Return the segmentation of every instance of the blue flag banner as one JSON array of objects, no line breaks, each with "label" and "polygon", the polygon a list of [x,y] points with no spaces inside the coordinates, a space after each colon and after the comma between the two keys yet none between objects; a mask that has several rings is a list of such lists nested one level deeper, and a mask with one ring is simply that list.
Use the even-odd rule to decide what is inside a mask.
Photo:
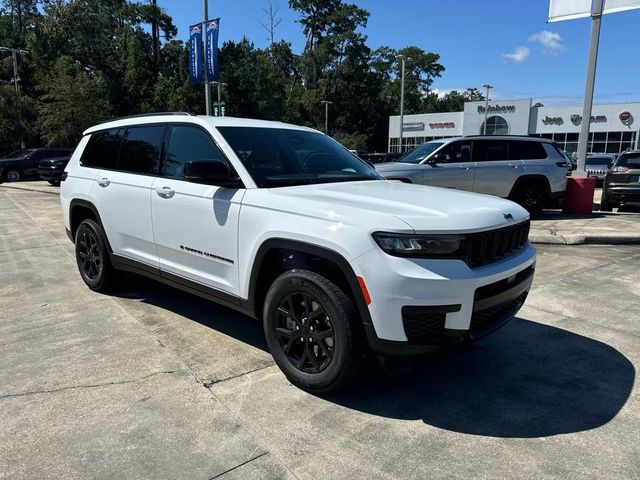
[{"label": "blue flag banner", "polygon": [[220,80],[220,75],[218,61],[218,40],[219,26],[220,18],[209,21],[206,22],[205,43],[206,80],[210,82]]},{"label": "blue flag banner", "polygon": [[201,83],[203,80],[202,55],[202,24],[197,24],[190,27],[190,35],[189,39],[190,51],[190,79],[192,83]]}]

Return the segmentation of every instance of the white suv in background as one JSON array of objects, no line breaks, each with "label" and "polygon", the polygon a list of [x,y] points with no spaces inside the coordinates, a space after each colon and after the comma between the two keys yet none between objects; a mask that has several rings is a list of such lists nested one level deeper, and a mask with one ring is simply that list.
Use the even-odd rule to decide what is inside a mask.
[{"label": "white suv in background", "polygon": [[566,175],[570,164],[551,140],[532,137],[502,136],[467,136],[426,142],[395,162],[376,165],[377,170],[388,178],[406,182],[464,190],[511,199],[524,207],[532,214],[540,213],[545,205],[563,198],[566,187]]},{"label": "white suv in background", "polygon": [[429,352],[482,336],[510,320],[525,301],[534,273],[535,251],[528,241],[529,214],[515,203],[498,198],[389,181],[326,135],[311,129],[281,123],[223,117],[197,117],[184,114],[163,114],[121,119],[88,128],[68,165],[60,188],[65,227],[75,246],[80,275],[91,290],[108,289],[118,269],[135,272],[212,300],[261,320],[269,349],[280,368],[294,385],[322,394],[345,386],[360,372],[367,348],[381,355],[403,355]]}]

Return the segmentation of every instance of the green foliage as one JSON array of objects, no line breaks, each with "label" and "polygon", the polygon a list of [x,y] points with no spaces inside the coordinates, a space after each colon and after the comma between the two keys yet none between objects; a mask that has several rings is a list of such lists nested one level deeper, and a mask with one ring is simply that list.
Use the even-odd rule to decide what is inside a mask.
[{"label": "green foliage", "polygon": [[[0,51],[0,152],[18,147],[23,139],[28,145],[75,145],[84,129],[106,118],[153,111],[185,111],[204,114],[204,87],[189,83],[187,44],[172,38],[178,33],[172,19],[161,8],[147,1],[117,0],[0,0],[0,44],[28,49],[30,53],[19,55],[22,104],[19,111],[14,86],[6,81],[13,77],[12,59]],[[460,110],[464,101],[483,98],[475,88],[438,97],[431,90],[432,82],[445,72],[438,55],[412,45],[398,50],[386,46],[373,51],[366,45],[365,34],[369,13],[356,5],[339,0],[289,0],[289,7],[299,14],[299,22],[306,39],[304,50],[297,54],[286,41],[271,43],[268,49],[259,49],[248,39],[224,42],[219,53],[227,115],[284,121],[324,129],[324,100],[332,101],[328,112],[330,133],[352,149],[387,150],[388,116],[397,113],[400,99],[400,65],[396,57],[406,55],[405,113]],[[154,47],[153,25],[161,32],[159,50]],[[216,100],[217,90],[212,86],[212,98]]]}]

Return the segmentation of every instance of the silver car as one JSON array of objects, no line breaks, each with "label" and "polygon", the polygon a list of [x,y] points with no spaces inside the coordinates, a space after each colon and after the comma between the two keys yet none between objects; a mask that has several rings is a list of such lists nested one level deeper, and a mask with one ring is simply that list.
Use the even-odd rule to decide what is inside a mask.
[{"label": "silver car", "polygon": [[585,164],[585,168],[588,177],[592,177],[596,178],[596,182],[599,183],[603,181],[606,175],[616,159],[616,155],[612,154],[589,154],[586,159]]},{"label": "silver car", "polygon": [[567,160],[551,140],[533,137],[503,136],[466,136],[426,142],[395,162],[376,165],[376,169],[387,178],[413,183],[457,189],[493,195],[514,200],[533,214],[540,213],[545,204],[563,198],[566,186]]}]

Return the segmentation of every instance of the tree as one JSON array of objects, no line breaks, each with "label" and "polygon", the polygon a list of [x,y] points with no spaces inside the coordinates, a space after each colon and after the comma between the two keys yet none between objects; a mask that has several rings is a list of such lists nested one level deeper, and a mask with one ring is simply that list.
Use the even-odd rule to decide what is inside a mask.
[{"label": "tree", "polygon": [[69,57],[63,56],[58,59],[48,77],[41,87],[43,93],[40,99],[37,127],[47,145],[58,146],[75,146],[80,139],[84,128],[100,122],[110,117],[110,108],[106,88],[106,84],[99,74],[91,74],[86,71]]}]

